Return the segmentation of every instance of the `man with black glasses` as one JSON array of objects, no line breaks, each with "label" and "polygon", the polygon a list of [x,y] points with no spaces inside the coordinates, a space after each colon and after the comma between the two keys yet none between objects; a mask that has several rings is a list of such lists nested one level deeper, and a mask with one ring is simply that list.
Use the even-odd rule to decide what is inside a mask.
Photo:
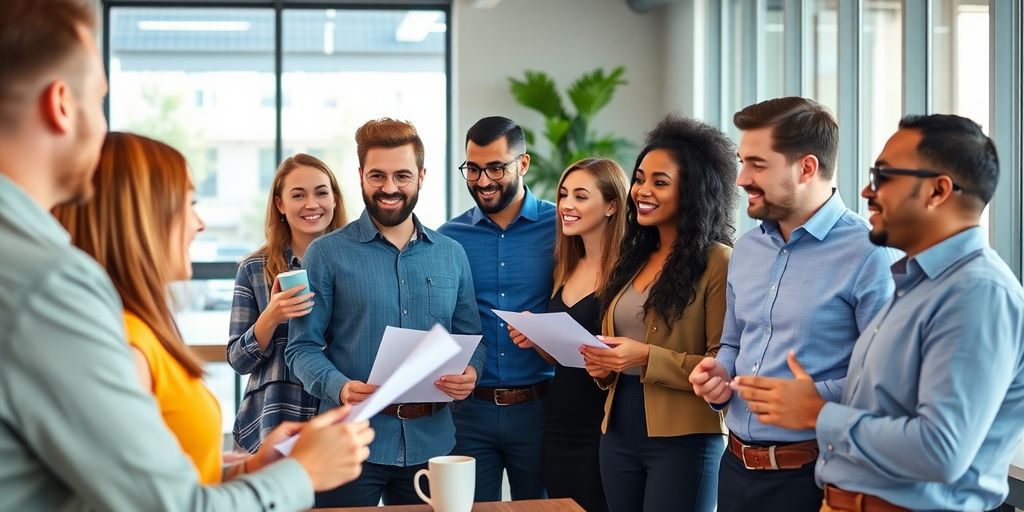
[{"label": "man with black glasses", "polygon": [[846,386],[840,402],[824,402],[798,362],[790,356],[795,381],[740,376],[735,387],[761,422],[795,430],[814,429],[820,451],[816,467],[816,482],[825,488],[825,511],[993,510],[1007,497],[1007,474],[1011,457],[1022,438],[1024,411],[1024,291],[1014,274],[988,245],[980,220],[1000,177],[995,146],[975,122],[952,114],[904,117],[869,172],[869,184],[860,194],[869,201],[872,243],[902,249],[907,255],[890,268],[896,291],[858,338],[850,362]]},{"label": "man with black glasses", "polygon": [[555,208],[552,203],[538,199],[521,183],[530,165],[523,129],[510,119],[496,116],[481,119],[468,130],[466,140],[467,159],[460,167],[476,206],[443,225],[438,231],[462,243],[469,258],[487,353],[487,362],[477,388],[454,412],[457,442],[454,453],[476,457],[476,501],[497,501],[501,499],[502,471],[507,469],[512,499],[542,498],[546,496],[542,478],[542,442],[545,419],[544,399],[554,369],[533,350],[521,350],[512,343],[505,323],[491,309],[544,312],[552,289],[555,231]]}]

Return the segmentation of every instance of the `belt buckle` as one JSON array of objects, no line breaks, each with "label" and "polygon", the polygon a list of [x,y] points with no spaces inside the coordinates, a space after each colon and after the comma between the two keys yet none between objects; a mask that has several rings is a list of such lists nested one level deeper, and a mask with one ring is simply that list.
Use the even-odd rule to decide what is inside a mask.
[{"label": "belt buckle", "polygon": [[754,471],[763,469],[774,470],[780,469],[777,463],[775,452],[776,450],[776,445],[772,445],[768,446],[769,458],[770,467],[766,468],[756,468],[749,465],[746,458],[746,448],[755,448],[741,443],[741,449],[742,461],[746,469]]},{"label": "belt buckle", "polygon": [[506,406],[511,405],[512,402],[505,402],[499,399],[499,394],[503,395],[509,393],[514,390],[502,388],[495,388],[493,398],[495,405],[502,406]]},{"label": "belt buckle", "polygon": [[402,411],[404,406],[409,405],[404,403],[402,404],[398,404],[396,410],[396,417],[400,419],[400,420],[404,420],[413,419],[408,417],[404,417]]}]

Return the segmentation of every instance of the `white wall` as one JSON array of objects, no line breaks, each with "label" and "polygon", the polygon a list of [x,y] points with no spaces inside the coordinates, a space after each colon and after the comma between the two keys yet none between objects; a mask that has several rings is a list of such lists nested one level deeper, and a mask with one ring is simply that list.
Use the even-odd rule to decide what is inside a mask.
[{"label": "white wall", "polygon": [[[516,104],[509,91],[507,76],[521,77],[526,69],[543,71],[551,75],[562,90],[580,75],[599,67],[609,70],[624,64],[629,84],[619,89],[611,104],[595,118],[594,128],[601,132],[611,132],[639,143],[643,135],[664,113],[664,8],[639,15],[630,10],[624,0],[504,0],[492,9],[474,9],[471,0],[455,0],[453,8],[451,29],[452,33],[453,85],[452,160],[455,165],[463,160],[465,131],[478,119],[491,115],[504,115],[540,132],[543,116]],[[453,214],[472,206],[472,201],[457,170],[453,170],[452,186]]]}]

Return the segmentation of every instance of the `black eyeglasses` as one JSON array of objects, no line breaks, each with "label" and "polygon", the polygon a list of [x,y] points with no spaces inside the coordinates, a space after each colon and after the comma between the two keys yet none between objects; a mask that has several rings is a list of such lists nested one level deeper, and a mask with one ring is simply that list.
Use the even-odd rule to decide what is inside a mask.
[{"label": "black eyeglasses", "polygon": [[474,182],[479,180],[482,174],[486,174],[487,178],[493,181],[497,181],[503,178],[509,166],[517,161],[525,155],[525,153],[521,153],[509,161],[501,164],[492,165],[481,168],[474,165],[469,165],[466,161],[458,167],[467,181]]},{"label": "black eyeglasses", "polygon": [[[947,174],[925,169],[909,169],[869,167],[869,187],[872,192],[877,192],[878,188],[891,176],[896,175],[907,176],[911,176],[919,178],[931,178],[941,176],[949,176]],[[953,180],[953,191],[960,191],[963,189]]]}]

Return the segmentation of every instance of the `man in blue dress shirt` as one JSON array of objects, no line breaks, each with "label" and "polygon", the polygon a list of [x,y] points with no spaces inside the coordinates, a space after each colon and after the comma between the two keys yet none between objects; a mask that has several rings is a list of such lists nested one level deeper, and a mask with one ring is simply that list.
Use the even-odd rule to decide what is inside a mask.
[{"label": "man in blue dress shirt", "polygon": [[813,429],[793,431],[762,423],[728,385],[731,378],[743,375],[791,378],[785,355],[793,349],[801,353],[821,398],[838,402],[843,390],[848,362],[856,339],[893,290],[886,269],[897,255],[867,241],[868,222],[846,207],[832,184],[839,129],[832,115],[821,105],[804,98],[790,97],[770,100],[744,108],[734,116],[734,123],[741,131],[738,153],[742,165],[737,182],[748,194],[748,215],[764,222],[740,237],[736,242],[728,276],[726,313],[718,359],[705,358],[689,376],[695,392],[717,408],[729,407],[725,420],[731,436],[720,466],[718,511],[723,512],[757,511],[768,512],[817,511],[823,494],[813,479],[817,451]]},{"label": "man in blue dress shirt", "polygon": [[895,292],[858,340],[851,359],[846,388],[839,403],[821,401],[797,360],[803,358],[799,351],[789,359],[797,380],[785,381],[742,377],[736,388],[763,422],[793,429],[815,429],[821,452],[816,470],[817,482],[826,488],[823,511],[874,510],[986,510],[996,508],[1008,494],[1008,466],[1024,430],[1024,290],[1009,268],[989,246],[979,220],[997,185],[999,172],[995,146],[974,121],[951,115],[906,116],[870,170],[869,185],[862,191],[871,212],[871,242],[904,250],[907,256],[891,266]]},{"label": "man in blue dress shirt", "polygon": [[[413,125],[387,118],[367,122],[355,132],[362,194],[366,209],[357,221],[316,240],[308,247],[304,263],[315,299],[311,314],[291,320],[284,359],[309,393],[321,399],[321,410],[362,402],[378,387],[366,383],[387,325],[428,331],[437,323],[453,333],[479,334],[480,328],[469,265],[464,251],[458,243],[423,226],[412,213],[425,175],[423,145]],[[370,420],[377,434],[359,480],[317,496],[317,506],[376,506],[382,498],[385,504],[421,503],[413,489],[413,476],[431,457],[449,454],[455,443],[454,428],[448,403],[393,404]],[[483,367],[486,349],[480,345],[463,374],[445,376],[435,385],[458,401],[470,394]]]},{"label": "man in blue dress shirt", "polygon": [[542,441],[545,418],[543,399],[554,370],[534,351],[520,350],[512,343],[504,323],[491,309],[545,312],[552,289],[555,228],[554,204],[536,198],[521,182],[530,164],[523,131],[514,121],[503,117],[486,117],[468,129],[466,140],[467,159],[460,167],[476,206],[442,226],[439,231],[459,241],[466,250],[472,270],[484,339],[488,350],[486,367],[472,396],[454,410],[457,442],[455,453],[475,456],[477,470],[476,501],[497,501],[501,499],[502,471],[507,469],[512,499],[532,499],[546,497],[542,479]]}]

